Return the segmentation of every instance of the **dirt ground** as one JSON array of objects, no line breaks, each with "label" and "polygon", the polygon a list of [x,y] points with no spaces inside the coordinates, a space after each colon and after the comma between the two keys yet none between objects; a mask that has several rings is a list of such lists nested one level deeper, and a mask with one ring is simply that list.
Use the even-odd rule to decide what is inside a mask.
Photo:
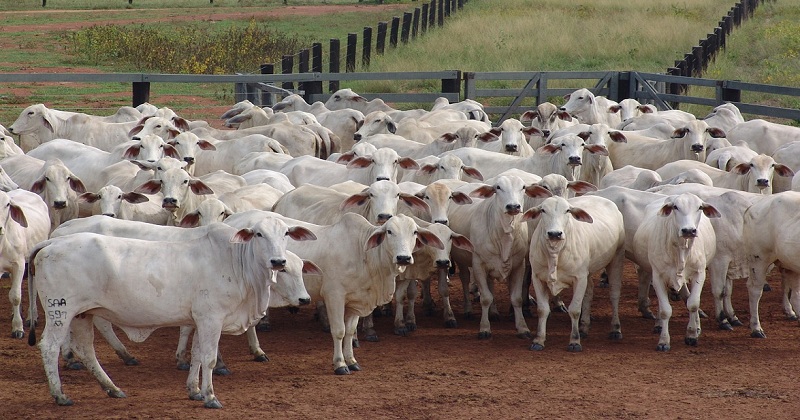
[{"label": "dirt ground", "polygon": [[[4,315],[0,335],[0,396],[3,418],[237,418],[255,416],[286,418],[642,418],[723,419],[740,418],[797,418],[800,408],[798,389],[800,325],[784,318],[777,290],[765,293],[760,308],[767,339],[750,339],[747,327],[721,332],[712,321],[704,320],[699,346],[684,346],[682,338],[688,318],[685,306],[676,303],[671,325],[673,349],[665,354],[654,351],[659,337],[652,333],[653,321],[638,317],[633,272],[628,266],[621,304],[623,340],[615,343],[607,338],[610,320],[608,289],[596,288],[591,335],[582,341],[583,353],[568,353],[569,315],[554,312],[549,319],[547,347],[543,352],[529,351],[530,340],[517,338],[510,316],[492,323],[493,337],[487,341],[477,339],[478,322],[461,317],[461,298],[453,298],[459,324],[457,329],[445,329],[440,313],[428,317],[417,307],[418,330],[406,337],[394,336],[391,318],[376,318],[380,342],[362,342],[355,354],[363,370],[348,376],[334,376],[331,365],[332,339],[314,319],[312,307],[303,307],[297,315],[281,309],[272,311],[272,331],[258,334],[270,361],[258,364],[249,356],[245,336],[223,336],[219,346],[233,375],[214,378],[215,392],[224,406],[223,410],[206,410],[200,402],[190,401],[185,390],[186,373],[175,368],[174,352],[178,335],[177,328],[161,329],[143,343],[131,343],[121,336],[141,365],[126,367],[100,337],[95,338],[99,360],[116,384],[128,394],[126,399],[107,398],[89,372],[61,370],[64,391],[76,402],[72,407],[57,407],[49,395],[38,349],[9,337],[10,318]],[[748,320],[746,289],[742,282],[734,287],[734,305],[741,320]],[[502,286],[497,294],[501,313],[507,313],[508,295]],[[713,308],[707,284],[701,307],[710,314]],[[460,283],[455,278],[450,287],[452,296],[460,296]],[[9,314],[9,302],[0,298],[0,313]],[[536,317],[527,321],[535,332]],[[9,282],[3,279],[4,293]]]}]

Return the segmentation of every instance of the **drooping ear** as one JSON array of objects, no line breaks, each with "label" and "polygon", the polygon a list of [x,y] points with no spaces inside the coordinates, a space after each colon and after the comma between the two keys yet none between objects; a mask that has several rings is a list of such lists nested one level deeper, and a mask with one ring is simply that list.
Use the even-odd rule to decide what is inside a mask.
[{"label": "drooping ear", "polygon": [[197,179],[193,179],[189,181],[189,185],[193,193],[197,195],[203,195],[214,194],[214,191],[204,183]]},{"label": "drooping ear", "polygon": [[558,118],[564,121],[571,122],[572,122],[572,117],[568,112],[564,111],[557,111],[556,114]]},{"label": "drooping ear", "polygon": [[89,203],[93,203],[99,200],[100,199],[100,195],[95,193],[89,192],[87,192],[82,194],[77,197],[78,201]]},{"label": "drooping ear", "polygon": [[42,114],[43,124],[51,133],[54,133],[53,123],[54,121],[53,117],[49,111]]},{"label": "drooping ear", "polygon": [[391,121],[390,121],[388,122],[387,123],[387,129],[390,133],[395,134],[397,129],[397,127],[395,123]]},{"label": "drooping ear", "polygon": [[401,200],[407,205],[413,209],[423,211],[429,214],[430,212],[430,208],[427,203],[426,203],[421,199],[417,196],[405,193],[400,193],[399,198]]},{"label": "drooping ear", "polygon": [[342,164],[346,164],[352,160],[355,156],[355,152],[351,151],[350,151],[343,153],[337,158],[336,163]]},{"label": "drooping ear", "polygon": [[520,121],[524,122],[531,121],[535,120],[535,119],[539,118],[539,114],[538,110],[528,110],[523,113],[520,117]]},{"label": "drooping ear", "polygon": [[385,238],[386,233],[384,229],[380,229],[372,234],[368,239],[366,243],[366,250],[374,248],[378,246],[382,243]]},{"label": "drooping ear", "polygon": [[135,126],[128,132],[128,137],[132,137],[142,131],[144,127],[144,122],[145,120],[143,119]]},{"label": "drooping ear", "polygon": [[169,144],[165,144],[163,148],[164,155],[170,157],[177,159],[181,158],[177,150],[173,146]]},{"label": "drooping ear", "polygon": [[78,177],[71,173],[68,179],[69,185],[72,190],[80,194],[87,192],[83,183]]},{"label": "drooping ear", "polygon": [[568,188],[572,190],[577,194],[584,194],[591,191],[597,191],[597,187],[589,182],[583,181],[569,181],[568,184]]},{"label": "drooping ear", "polygon": [[350,196],[341,203],[339,207],[340,210],[345,211],[351,209],[355,207],[362,206],[369,200],[369,192],[362,192]]},{"label": "drooping ear", "polygon": [[499,134],[495,134],[491,131],[489,131],[478,135],[478,140],[487,143],[491,142],[496,141],[499,139]]},{"label": "drooping ear", "polygon": [[470,240],[466,237],[457,233],[453,232],[450,237],[451,239],[452,246],[471,252],[474,252],[474,247]]},{"label": "drooping ear", "polygon": [[568,101],[570,98],[571,94],[567,94],[563,96],[563,99]]},{"label": "drooping ear", "polygon": [[149,201],[148,197],[142,194],[134,192],[130,192],[122,194],[122,199],[132,204],[137,204],[147,202]]},{"label": "drooping ear", "polygon": [[488,198],[495,194],[495,190],[493,186],[485,185],[476,189],[469,193],[469,197],[482,198]]},{"label": "drooping ear", "polygon": [[521,220],[522,221],[524,222],[534,220],[541,215],[541,206],[537,206],[529,209],[523,213]]},{"label": "drooping ear", "polygon": [[180,134],[181,132],[175,129],[171,128],[167,129],[167,138],[170,139],[174,138]]},{"label": "drooping ear", "polygon": [[535,136],[539,136],[544,137],[544,134],[539,128],[533,127],[522,128],[522,133],[527,137]]},{"label": "drooping ear", "polygon": [[433,233],[427,230],[423,229],[418,229],[417,234],[417,239],[426,245],[442,250],[444,249],[444,245],[438,237]]},{"label": "drooping ear", "polygon": [[189,122],[185,119],[181,117],[177,116],[176,116],[172,118],[172,120],[173,124],[179,129],[184,131],[188,131],[190,129],[189,124]]},{"label": "drooping ear", "polygon": [[674,131],[671,137],[672,139],[682,138],[689,132],[688,128],[684,127],[674,130]]},{"label": "drooping ear", "polygon": [[458,191],[454,191],[451,195],[451,200],[455,203],[461,205],[469,204],[473,203],[473,201],[468,195],[463,193],[463,192]]},{"label": "drooping ear", "polygon": [[406,157],[401,157],[398,161],[399,166],[404,169],[410,170],[411,169],[419,169],[419,165],[414,159]]},{"label": "drooping ear", "polygon": [[650,107],[646,105],[641,105],[636,108],[641,112],[645,114],[652,113],[653,113],[653,109]]},{"label": "drooping ear", "polygon": [[9,213],[10,217],[22,227],[27,228],[28,226],[27,220],[21,207],[13,203],[9,203]]},{"label": "drooping ear", "polygon": [[661,208],[658,213],[658,215],[664,217],[669,216],[674,208],[674,204],[671,202],[666,202]]},{"label": "drooping ear", "polygon": [[210,142],[206,140],[200,139],[202,140],[198,140],[197,144],[200,149],[203,150],[213,151],[217,150],[215,146]]},{"label": "drooping ear", "polygon": [[162,180],[150,180],[136,188],[134,191],[135,192],[146,194],[155,194],[161,191],[162,185]]},{"label": "drooping ear", "polygon": [[553,144],[554,143],[549,143],[539,148],[538,152],[544,154],[553,154],[558,152],[561,150],[561,146]]},{"label": "drooping ear", "polygon": [[611,105],[610,107],[609,105],[608,112],[611,113],[617,113],[623,108],[619,105]]},{"label": "drooping ear", "polygon": [[46,184],[46,180],[43,176],[42,178],[38,180],[33,184],[31,188],[31,192],[38,194],[41,194],[44,190]]},{"label": "drooping ear", "polygon": [[529,197],[536,198],[545,198],[552,197],[553,193],[549,190],[539,185],[533,184],[525,187],[525,192]]},{"label": "drooping ear", "polygon": [[712,138],[724,138],[726,137],[726,133],[721,129],[713,127],[711,127],[706,130]]},{"label": "drooping ear", "polygon": [[705,215],[709,218],[719,218],[721,217],[721,213],[713,206],[709,204],[703,203],[701,207],[702,210]]},{"label": "drooping ear", "polygon": [[622,143],[627,143],[627,139],[625,135],[622,132],[618,131],[609,131],[608,133],[611,140],[615,142]]},{"label": "drooping ear", "polygon": [[787,177],[791,177],[795,174],[793,170],[787,166],[782,164],[777,164],[777,162],[774,166],[774,172],[780,176]]},{"label": "drooping ear", "polygon": [[231,238],[230,243],[242,243],[250,241],[255,236],[255,232],[249,228],[245,228],[240,230]]},{"label": "drooping ear", "polygon": [[589,131],[584,131],[579,133],[576,135],[585,141],[586,141],[590,138],[591,134],[591,132]]},{"label": "drooping ear", "polygon": [[592,218],[587,212],[582,209],[576,207],[572,207],[569,209],[569,213],[571,213],[576,220],[583,222],[589,223],[593,223],[593,219]]},{"label": "drooping ear", "polygon": [[750,172],[751,168],[750,164],[748,163],[740,163],[732,168],[729,172],[735,173],[740,175],[744,175]]},{"label": "drooping ear", "polygon": [[467,175],[472,178],[482,181],[484,180],[484,178],[481,172],[476,168],[469,166],[462,166],[462,171]]},{"label": "drooping ear", "polygon": [[590,144],[585,146],[584,145],[584,149],[589,152],[593,154],[604,156],[608,156],[608,152],[607,148],[603,145],[594,144]]},{"label": "drooping ear", "polygon": [[439,140],[445,143],[451,143],[455,141],[459,137],[454,133],[444,133],[446,134],[442,134],[439,138]]},{"label": "drooping ear", "polygon": [[434,164],[425,164],[418,169],[418,172],[430,175],[431,174],[432,174],[438,169],[438,165]]},{"label": "drooping ear", "polygon": [[317,239],[316,235],[308,229],[304,227],[299,226],[295,226],[289,228],[286,235],[292,239],[298,241],[313,240]]},{"label": "drooping ear", "polygon": [[347,168],[364,168],[368,167],[373,164],[373,160],[371,156],[363,156],[352,160],[347,164]]},{"label": "drooping ear", "polygon": [[186,228],[191,228],[199,226],[200,220],[200,215],[199,211],[195,211],[186,214],[180,222],[178,226]]},{"label": "drooping ear", "polygon": [[139,156],[139,153],[141,149],[140,145],[134,145],[126,149],[126,150],[123,155],[123,158],[128,160],[133,159]]},{"label": "drooping ear", "polygon": [[305,274],[323,275],[322,269],[312,262],[308,260],[303,260],[302,273]]}]

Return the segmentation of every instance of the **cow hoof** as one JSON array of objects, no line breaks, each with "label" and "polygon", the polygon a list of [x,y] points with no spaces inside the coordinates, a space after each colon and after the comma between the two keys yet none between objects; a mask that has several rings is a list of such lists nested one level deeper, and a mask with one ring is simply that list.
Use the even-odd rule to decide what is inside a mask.
[{"label": "cow hoof", "polygon": [[582,352],[582,345],[579,343],[570,343],[568,346],[568,352]]},{"label": "cow hoof", "polygon": [[189,399],[193,401],[203,401],[204,399],[203,395],[202,394],[198,392],[199,393],[195,393],[189,394]]},{"label": "cow hoof", "polygon": [[335,375],[347,375],[352,374],[347,366],[341,366],[343,367],[336,368],[334,371]]},{"label": "cow hoof", "polygon": [[24,332],[19,330],[17,331],[12,331],[11,336],[12,338],[16,339],[20,339],[24,337]]},{"label": "cow hoof", "polygon": [[214,368],[212,373],[214,374],[212,375],[223,376],[227,376],[231,374],[231,371],[226,367],[223,367],[219,368]]},{"label": "cow hoof", "polygon": [[642,318],[646,319],[655,320],[656,318],[654,314],[651,311],[647,310],[648,311],[641,312]]},{"label": "cow hoof", "polygon": [[219,400],[215,398],[205,402],[204,405],[205,408],[217,409],[221,409],[223,407]]},{"label": "cow hoof", "polygon": [[406,336],[408,335],[408,331],[406,327],[399,327],[394,329],[394,334],[400,336]]},{"label": "cow hoof", "polygon": [[183,371],[187,371],[190,369],[190,365],[191,364],[183,362],[185,363],[178,363],[177,365],[177,369]]},{"label": "cow hoof", "polygon": [[352,344],[353,348],[358,348],[360,347],[360,343],[358,339],[357,338],[353,338],[352,340]]},{"label": "cow hoof", "polygon": [[[33,324],[30,319],[24,321],[24,327],[27,328],[34,328],[36,325],[37,327],[38,322],[34,321]],[[34,325],[31,325],[32,324]]]},{"label": "cow hoof", "polygon": [[268,362],[269,360],[268,356],[266,354],[262,354],[262,355],[255,356],[254,359],[255,362]]},{"label": "cow hoof", "polygon": [[86,368],[85,367],[82,362],[78,361],[74,361],[72,362],[68,362],[65,367],[69,370],[83,370]]},{"label": "cow hoof", "polygon": [[580,338],[583,339],[587,338],[589,336],[588,332],[582,331],[580,331],[579,334]]},{"label": "cow hoof", "polygon": [[798,316],[795,314],[793,315],[791,315],[787,316],[787,319],[791,321],[796,321],[798,320]]},{"label": "cow hoof", "polygon": [[526,339],[531,339],[532,337],[532,335],[530,331],[524,331],[526,332],[521,332],[516,334],[517,338]]},{"label": "cow hoof", "polygon": [[71,399],[65,396],[61,396],[59,397],[55,397],[55,400],[58,406],[71,406],[75,403]]},{"label": "cow hoof", "polygon": [[406,329],[410,332],[416,331],[417,329],[417,325],[414,323],[406,323]]},{"label": "cow hoof", "polygon": [[660,326],[655,326],[653,329],[653,333],[656,334],[660,334],[662,331],[662,327]]},{"label": "cow hoof", "polygon": [[114,390],[108,389],[110,390],[106,390],[106,392],[109,397],[116,398],[127,398],[127,395],[121,390]]},{"label": "cow hoof", "polygon": [[686,345],[693,346],[697,346],[698,342],[698,339],[696,338],[686,337],[684,341]]},{"label": "cow hoof", "polygon": [[534,343],[530,346],[529,350],[534,351],[543,351],[544,349],[544,345],[538,343]]},{"label": "cow hoof", "polygon": [[768,286],[770,285],[765,283],[763,287],[763,291],[766,292],[770,292],[772,290],[770,286]]},{"label": "cow hoof", "polygon": [[361,368],[359,364],[357,363],[353,363],[355,364],[348,365],[347,367],[351,372],[354,371],[361,371]]},{"label": "cow hoof", "polygon": [[672,290],[670,290],[669,293],[669,299],[672,301],[677,301],[681,300],[680,296],[676,291]]},{"label": "cow hoof", "polygon": [[622,340],[623,336],[621,332],[617,331],[612,331],[609,335],[609,337],[611,340],[618,341]]},{"label": "cow hoof", "polygon": [[735,317],[733,318],[729,318],[729,323],[733,326],[741,326],[745,325],[737,318]]},{"label": "cow hoof", "polygon": [[271,330],[271,325],[267,323],[262,323],[264,324],[257,324],[256,327],[256,331],[259,332],[270,332]]},{"label": "cow hoof", "polygon": [[709,318],[708,317],[708,315],[701,309],[698,310],[698,311],[700,318],[705,319]]},{"label": "cow hoof", "polygon": [[731,331],[733,330],[733,326],[730,323],[726,322],[722,322],[718,324],[720,330]]},{"label": "cow hoof", "polygon": [[670,345],[668,344],[658,344],[656,351],[663,352],[669,351],[670,349]]},{"label": "cow hoof", "polygon": [[379,337],[375,334],[370,334],[372,335],[367,335],[365,336],[365,340],[369,342],[377,342],[379,341]]},{"label": "cow hoof", "polygon": [[133,358],[131,358],[124,361],[125,365],[130,366],[138,366],[140,363],[137,359]]},{"label": "cow hoof", "polygon": [[491,332],[487,331],[482,331],[478,333],[478,339],[487,339],[491,338]]},{"label": "cow hoof", "polygon": [[453,319],[445,321],[445,328],[457,328],[458,326],[457,321]]},{"label": "cow hoof", "polygon": [[750,336],[752,337],[750,338],[766,338],[766,336],[763,330],[759,330],[755,331],[752,331]]}]

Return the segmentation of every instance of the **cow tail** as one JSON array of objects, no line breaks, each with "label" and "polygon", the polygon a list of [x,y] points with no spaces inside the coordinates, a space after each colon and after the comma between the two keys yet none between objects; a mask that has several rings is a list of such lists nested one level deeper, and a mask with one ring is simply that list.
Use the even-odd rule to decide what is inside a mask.
[{"label": "cow tail", "polygon": [[28,284],[29,306],[29,313],[28,318],[30,322],[30,330],[28,340],[29,347],[36,345],[36,334],[35,330],[36,324],[34,321],[37,317],[37,307],[36,302],[37,296],[37,292],[34,279],[35,277],[35,263],[34,265],[35,258],[39,251],[49,244],[49,240],[37,245],[31,253],[28,264]]}]

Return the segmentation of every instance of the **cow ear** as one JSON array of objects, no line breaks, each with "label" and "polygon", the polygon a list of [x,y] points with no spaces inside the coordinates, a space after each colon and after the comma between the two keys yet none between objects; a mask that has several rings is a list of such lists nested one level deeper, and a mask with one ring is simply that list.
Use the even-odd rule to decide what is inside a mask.
[{"label": "cow ear", "polygon": [[132,137],[140,132],[141,132],[144,127],[144,120],[141,120],[139,124],[132,128],[128,133],[128,137]]},{"label": "cow ear", "polygon": [[122,197],[124,200],[132,204],[137,204],[147,202],[149,201],[148,197],[142,194],[134,192],[123,193]]},{"label": "cow ear", "polygon": [[724,138],[726,137],[726,133],[721,129],[712,127],[713,128],[709,128],[706,130],[712,138]]},{"label": "cow ear", "polygon": [[419,169],[419,165],[414,159],[406,157],[401,157],[398,161],[399,166],[404,169],[410,170],[411,169]]},{"label": "cow ear", "polygon": [[43,121],[43,125],[52,133],[56,132],[55,131],[51,120],[52,118],[51,112],[47,112],[43,114],[42,115]]},{"label": "cow ear", "polygon": [[442,250],[444,249],[444,245],[438,237],[433,233],[427,230],[423,229],[418,229],[417,234],[417,239],[426,245]]},{"label": "cow ear", "polygon": [[217,150],[215,146],[210,141],[200,139],[197,143],[197,144],[201,150],[217,151],[215,150]]},{"label": "cow ear", "polygon": [[476,189],[469,193],[469,197],[482,198],[488,198],[495,194],[495,190],[493,186],[485,185]]},{"label": "cow ear", "polygon": [[591,135],[591,132],[589,131],[583,131],[579,133],[576,135],[585,141],[587,141]]},{"label": "cow ear", "polygon": [[709,204],[704,203],[701,207],[701,209],[705,215],[709,218],[719,218],[721,217],[721,213],[713,206]]},{"label": "cow ear", "polygon": [[572,190],[577,194],[584,194],[591,191],[597,191],[597,187],[589,182],[583,181],[570,181],[568,184],[568,188]]},{"label": "cow ear", "polygon": [[423,211],[429,214],[430,212],[430,206],[417,196],[405,193],[400,193],[399,198],[401,200],[407,205],[413,209]]},{"label": "cow ear", "polygon": [[199,226],[200,220],[200,215],[199,211],[195,211],[186,214],[180,222],[178,226],[186,228],[191,228]]},{"label": "cow ear", "polygon": [[395,123],[390,121],[387,124],[387,129],[391,134],[395,134],[397,129],[397,127]]},{"label": "cow ear", "polygon": [[166,156],[171,157],[176,159],[180,159],[180,156],[178,152],[174,147],[174,146],[169,144],[165,144],[163,148],[164,154]]},{"label": "cow ear", "polygon": [[189,128],[189,124],[187,120],[181,117],[176,116],[172,118],[172,121],[178,129],[185,131],[188,131],[190,127]]},{"label": "cow ear", "polygon": [[612,141],[620,143],[627,143],[627,139],[623,133],[619,131],[609,131],[608,134]]},{"label": "cow ear", "polygon": [[569,209],[569,213],[571,213],[576,220],[583,222],[589,223],[593,223],[593,219],[592,218],[587,212],[582,209],[575,207],[573,207]]},{"label": "cow ear", "polygon": [[556,153],[561,150],[561,147],[551,143],[549,143],[539,148],[538,152],[542,153],[543,154],[552,154]]},{"label": "cow ear", "polygon": [[189,185],[193,193],[197,195],[203,195],[214,194],[214,191],[204,183],[202,181],[195,179],[189,181]]},{"label": "cow ear", "polygon": [[288,236],[292,239],[298,241],[312,240],[316,240],[317,238],[313,232],[304,227],[299,226],[295,226],[289,228],[286,234]]},{"label": "cow ear", "polygon": [[653,109],[651,107],[644,105],[640,105],[638,108],[640,112],[645,113],[643,114],[653,113]]},{"label": "cow ear", "polygon": [[484,180],[484,178],[481,172],[477,169],[473,167],[467,166],[462,166],[462,171],[467,175],[475,179],[482,181]]},{"label": "cow ear", "polygon": [[749,163],[740,163],[732,168],[729,172],[735,173],[740,175],[744,175],[750,172],[751,167]]},{"label": "cow ear", "polygon": [[86,192],[86,189],[83,183],[78,177],[71,173],[68,179],[70,188],[74,191],[81,194]]},{"label": "cow ear", "polygon": [[90,192],[86,192],[78,196],[78,201],[90,203],[93,203],[99,200],[100,198],[99,194],[94,193]]},{"label": "cow ear", "polygon": [[498,135],[492,132],[493,131],[489,131],[484,133],[483,133],[478,136],[478,140],[487,143],[491,142],[496,141],[499,139]]},{"label": "cow ear", "polygon": [[450,237],[451,239],[452,245],[456,247],[470,252],[474,251],[473,245],[470,240],[466,237],[457,233],[453,232]]},{"label": "cow ear", "polygon": [[44,177],[34,183],[31,188],[31,192],[38,194],[42,193],[45,187],[46,180]]},{"label": "cow ear", "polygon": [[688,128],[683,128],[675,129],[671,137],[672,138],[674,139],[686,137],[684,136],[689,132]]},{"label": "cow ear", "polygon": [[230,243],[242,243],[250,241],[255,235],[255,232],[249,228],[245,228],[238,231],[231,239]]},{"label": "cow ear", "polygon": [[386,233],[384,229],[380,229],[369,237],[366,243],[366,250],[374,248],[378,246],[382,243],[385,238]]},{"label": "cow ear", "polygon": [[534,136],[539,136],[544,137],[544,133],[538,128],[534,127],[526,127],[528,128],[523,128],[522,131],[527,137]]},{"label": "cow ear", "polygon": [[782,164],[775,164],[774,168],[775,172],[776,173],[780,176],[787,177],[791,177],[795,174],[793,170],[787,166]]},{"label": "cow ear", "polygon": [[524,212],[521,219],[524,222],[534,220],[541,214],[541,208],[540,206],[538,207],[534,207]]},{"label": "cow ear", "polygon": [[134,191],[135,192],[146,194],[155,194],[161,191],[162,186],[162,182],[159,180],[151,180],[136,188]]},{"label": "cow ear", "polygon": [[617,113],[621,110],[621,106],[619,105],[612,105],[608,108],[608,112],[611,113]]},{"label": "cow ear", "polygon": [[302,273],[305,274],[323,275],[323,273],[320,267],[319,267],[314,263],[308,260],[303,260]]},{"label": "cow ear", "polygon": [[22,227],[27,228],[28,226],[27,220],[21,207],[13,203],[9,203],[9,213],[10,217]]},{"label": "cow ear", "polygon": [[674,207],[674,205],[670,202],[666,202],[661,208],[658,213],[659,216],[661,216],[665,217],[670,215]]},{"label": "cow ear", "polygon": [[534,184],[529,186],[525,187],[525,192],[529,197],[536,198],[545,198],[552,197],[553,193],[549,190],[539,185]]},{"label": "cow ear", "polygon": [[134,145],[126,149],[126,150],[123,155],[123,158],[126,159],[130,160],[135,158],[138,157],[140,150],[140,145]]},{"label": "cow ear", "polygon": [[418,172],[424,173],[429,175],[434,173],[438,167],[438,165],[432,164],[428,164],[421,166],[418,170]]},{"label": "cow ear", "polygon": [[451,143],[455,141],[459,137],[454,133],[445,133],[440,136],[439,139],[440,140],[445,143]]},{"label": "cow ear", "polygon": [[593,154],[603,156],[608,156],[608,152],[607,148],[603,145],[593,144],[589,144],[591,145],[587,145],[583,148]]},{"label": "cow ear", "polygon": [[467,195],[462,192],[458,191],[454,191],[451,195],[451,200],[455,203],[461,205],[469,204],[473,203],[473,200]]},{"label": "cow ear", "polygon": [[526,122],[536,120],[539,115],[538,110],[528,110],[523,113],[520,117],[520,121],[522,122]]},{"label": "cow ear", "polygon": [[352,160],[347,164],[347,168],[365,168],[370,166],[373,162],[372,156],[363,156]]},{"label": "cow ear", "polygon": [[339,209],[345,211],[355,207],[362,206],[369,200],[369,193],[365,192],[352,195],[346,199],[340,204]]}]

